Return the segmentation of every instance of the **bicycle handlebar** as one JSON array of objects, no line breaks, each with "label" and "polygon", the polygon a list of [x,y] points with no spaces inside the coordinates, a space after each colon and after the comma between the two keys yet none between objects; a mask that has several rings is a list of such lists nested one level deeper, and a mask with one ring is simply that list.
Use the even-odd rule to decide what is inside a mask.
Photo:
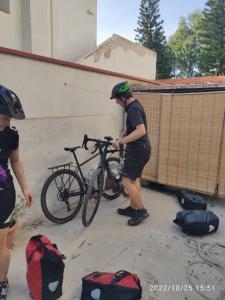
[{"label": "bicycle handlebar", "polygon": [[[87,147],[87,143],[90,142],[95,142],[98,146],[102,144],[102,145],[107,146],[109,146],[113,144],[110,141],[114,139],[111,137],[104,137],[105,140],[104,140],[89,138],[87,134],[85,134],[83,140],[82,144],[82,148],[85,148],[86,150],[90,149]],[[96,151],[98,147],[96,147],[96,150],[94,152]]]},{"label": "bicycle handlebar", "polygon": [[[95,148],[91,153],[93,154],[99,149],[100,145],[107,146],[105,147],[112,145],[112,142],[113,138],[109,136],[104,137],[104,140],[89,138],[87,134],[85,134],[83,139],[82,148],[89,150],[89,148],[87,146],[88,142],[95,142]],[[121,144],[119,145],[119,149],[114,151],[119,151],[119,156],[122,158],[124,155],[124,146],[125,145]]]}]

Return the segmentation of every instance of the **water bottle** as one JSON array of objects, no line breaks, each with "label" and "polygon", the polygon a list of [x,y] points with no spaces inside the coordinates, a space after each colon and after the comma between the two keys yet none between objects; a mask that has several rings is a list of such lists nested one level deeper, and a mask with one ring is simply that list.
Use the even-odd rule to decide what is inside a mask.
[{"label": "water bottle", "polygon": [[118,174],[117,172],[116,177],[117,181],[120,177],[123,170],[125,158],[124,157],[120,159],[120,162],[118,168]]},{"label": "water bottle", "polygon": [[94,169],[90,169],[87,175],[85,176],[84,177],[84,183],[87,187],[88,186],[93,175],[94,171]]},{"label": "water bottle", "polygon": [[89,184],[89,180],[88,176],[84,176],[84,184],[87,188]]}]

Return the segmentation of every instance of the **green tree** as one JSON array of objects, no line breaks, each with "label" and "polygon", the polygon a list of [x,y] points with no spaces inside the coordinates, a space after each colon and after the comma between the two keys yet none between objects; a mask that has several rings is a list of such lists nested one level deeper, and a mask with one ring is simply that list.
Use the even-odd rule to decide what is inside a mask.
[{"label": "green tree", "polygon": [[176,77],[191,77],[195,76],[200,75],[198,66],[199,62],[200,38],[201,26],[202,18],[202,14],[200,11],[196,11],[189,15],[187,19],[182,17],[179,22],[178,28],[174,34],[170,38],[168,44],[173,54],[174,58],[174,65]]},{"label": "green tree", "polygon": [[204,75],[208,75],[212,74],[219,75],[225,74],[225,0],[208,0],[204,9],[203,12],[202,29],[200,38],[201,40],[201,47],[199,57],[199,68]]},{"label": "green tree", "polygon": [[157,79],[163,78],[167,78],[171,77],[172,68],[171,57],[171,53],[169,48],[166,44],[166,40],[163,28],[163,20],[160,20],[159,5],[159,0],[142,0],[140,6],[139,12],[138,23],[136,30],[135,28],[136,34],[135,39],[139,44],[156,52],[157,54],[157,58],[156,75]]}]

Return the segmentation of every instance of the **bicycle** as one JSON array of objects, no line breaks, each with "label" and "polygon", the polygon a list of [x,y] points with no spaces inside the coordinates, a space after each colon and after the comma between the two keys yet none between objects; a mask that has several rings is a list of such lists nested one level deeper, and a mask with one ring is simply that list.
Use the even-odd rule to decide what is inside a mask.
[{"label": "bicycle", "polygon": [[[78,213],[84,201],[84,197],[88,191],[89,182],[83,173],[81,167],[101,154],[98,143],[95,148],[91,153],[93,155],[88,159],[81,163],[79,163],[76,153],[76,150],[81,148],[80,146],[76,147],[64,148],[64,150],[72,153],[75,161],[75,166],[72,162],[55,166],[49,168],[53,173],[48,177],[43,186],[41,193],[41,207],[46,218],[55,223],[62,224],[72,220]],[[125,192],[118,180],[116,181],[120,159],[112,156],[115,153],[119,151],[117,150],[107,149],[107,155],[111,155],[106,159],[108,165],[106,178],[109,178],[112,182],[112,187],[103,191],[102,196],[111,200],[120,196],[120,194]],[[105,141],[111,141],[112,137],[105,137]],[[87,136],[85,135],[82,147],[86,144],[84,143]],[[97,154],[94,153],[98,150]]]},{"label": "bicycle", "polygon": [[98,146],[100,154],[100,159],[97,167],[91,178],[90,183],[88,187],[87,193],[83,203],[82,217],[82,221],[83,225],[87,227],[91,224],[98,209],[98,208],[102,194],[103,194],[104,178],[105,170],[107,174],[111,179],[113,183],[113,187],[115,194],[113,197],[120,195],[122,192],[126,197],[127,195],[122,184],[121,176],[120,171],[123,160],[123,154],[124,152],[123,147],[120,147],[120,163],[118,169],[118,174],[113,173],[111,169],[110,170],[109,160],[107,159],[108,147],[112,145],[111,138],[106,139],[106,141],[95,139],[90,138],[86,135],[84,137],[83,144],[84,148],[88,150],[87,143],[90,142],[95,142]]}]

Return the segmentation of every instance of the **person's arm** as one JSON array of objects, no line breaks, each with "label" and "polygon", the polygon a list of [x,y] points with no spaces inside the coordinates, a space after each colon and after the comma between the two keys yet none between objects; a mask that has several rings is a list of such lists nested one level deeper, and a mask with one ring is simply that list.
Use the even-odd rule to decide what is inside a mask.
[{"label": "person's arm", "polygon": [[19,151],[19,149],[15,149],[17,150],[13,150],[10,154],[10,163],[14,173],[16,177],[21,188],[23,194],[25,198],[26,202],[29,207],[31,206],[33,202],[33,198],[31,193],[29,190],[28,185],[26,181],[23,164],[20,158]]},{"label": "person's arm", "polygon": [[136,129],[128,135],[115,141],[113,144],[114,147],[118,148],[119,146],[119,144],[127,144],[136,140],[140,138],[146,134],[146,130],[144,125],[143,123],[138,125],[137,125]]}]

